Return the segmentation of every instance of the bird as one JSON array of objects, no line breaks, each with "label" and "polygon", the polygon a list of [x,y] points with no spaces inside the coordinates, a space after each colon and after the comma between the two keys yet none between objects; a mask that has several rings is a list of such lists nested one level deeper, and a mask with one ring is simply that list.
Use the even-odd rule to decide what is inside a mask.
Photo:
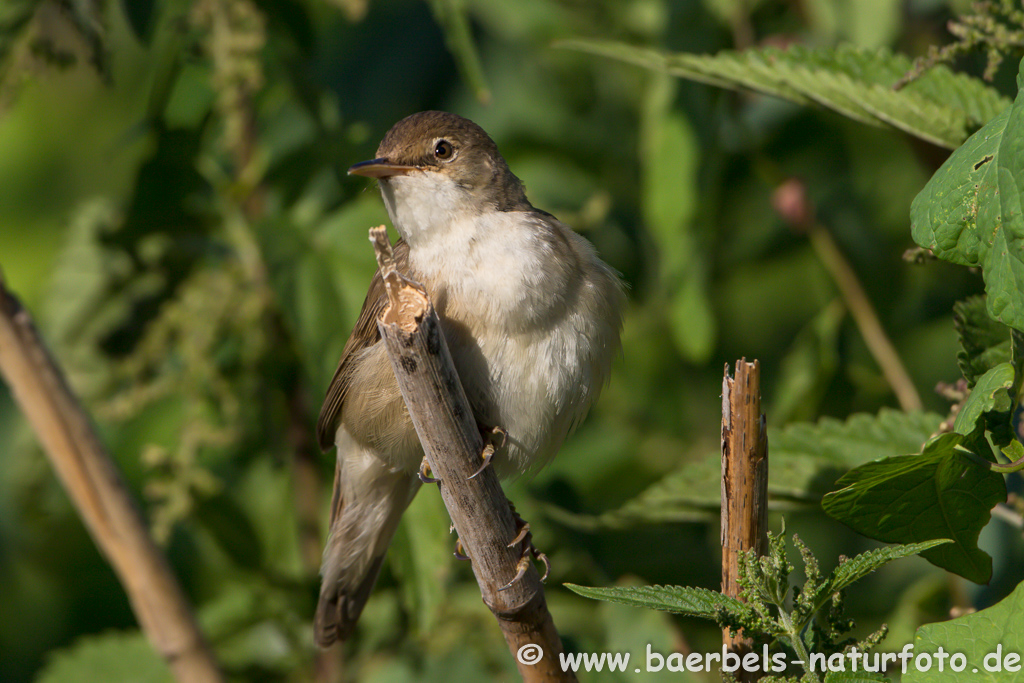
[{"label": "bird", "polygon": [[[618,273],[600,259],[591,243],[550,214],[534,207],[490,136],[474,122],[450,112],[425,111],[403,118],[385,134],[373,159],[352,165],[347,173],[376,179],[389,217],[400,238],[393,249],[399,272],[423,285],[431,298],[463,388],[479,425],[501,430],[505,438],[492,463],[500,477],[536,470],[548,462],[596,401],[619,351],[625,293]],[[375,323],[388,301],[378,269],[329,387],[316,425],[317,438],[322,450],[337,449],[329,529],[321,566],[321,589],[314,619],[314,638],[321,648],[350,638],[373,588],[401,516],[421,486],[420,466],[424,456]]]}]

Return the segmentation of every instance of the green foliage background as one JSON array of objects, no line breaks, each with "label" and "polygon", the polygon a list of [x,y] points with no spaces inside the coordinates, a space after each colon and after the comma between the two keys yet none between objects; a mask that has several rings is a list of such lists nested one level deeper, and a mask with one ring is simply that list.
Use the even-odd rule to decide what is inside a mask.
[{"label": "green foliage background", "polygon": [[[584,233],[630,285],[623,353],[599,404],[550,468],[506,487],[554,567],[547,600],[570,650],[715,650],[718,632],[692,620],[585,600],[560,585],[667,584],[718,587],[717,470],[706,462],[718,450],[721,368],[743,356],[761,360],[772,447],[772,504],[824,561],[873,546],[820,512],[819,500],[849,468],[874,458],[915,453],[950,409],[931,387],[959,378],[953,304],[984,289],[981,276],[948,263],[909,264],[910,206],[949,151],[815,108],[699,84],[554,44],[567,39],[614,40],[644,48],[694,53],[798,41],[812,47],[890,48],[914,56],[948,40],[943,22],[967,2],[934,0],[607,0],[585,3],[551,0],[392,0],[164,0],[59,4],[48,0],[14,0],[0,9],[0,269],[36,318],[139,498],[195,603],[220,659],[234,680],[483,681],[516,679],[513,662],[466,566],[452,560],[447,516],[435,491],[423,490],[406,516],[356,640],[326,657],[310,642],[319,538],[326,524],[333,454],[316,454],[311,438],[314,415],[375,268],[365,230],[387,220],[375,188],[343,173],[351,163],[372,157],[378,140],[401,116],[432,107],[461,113],[489,130],[533,201]],[[0,392],[0,679],[7,681],[167,680],[166,670],[141,641],[122,590],[89,539],[4,387]],[[944,618],[952,607],[989,606],[1022,579],[1020,532],[996,520],[982,534],[981,547],[995,560],[992,583],[979,588],[916,559],[897,562],[853,589],[849,603],[865,634],[885,619],[893,627],[885,647],[901,648],[918,624]],[[810,205],[856,271],[927,409],[903,416],[887,384],[811,241],[773,210],[773,193],[789,178],[803,178]],[[1012,98],[1015,68],[1006,66],[994,84]],[[588,680],[633,680],[633,674],[604,674]],[[984,65],[967,58],[959,66],[978,74]]]}]

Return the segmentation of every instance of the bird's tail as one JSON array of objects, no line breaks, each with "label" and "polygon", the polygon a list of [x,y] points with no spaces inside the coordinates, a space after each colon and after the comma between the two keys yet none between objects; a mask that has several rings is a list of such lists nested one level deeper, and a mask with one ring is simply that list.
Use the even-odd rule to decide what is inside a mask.
[{"label": "bird's tail", "polygon": [[314,622],[315,640],[322,647],[328,647],[337,641],[349,638],[374,586],[388,547],[403,513],[421,484],[416,477],[390,467],[369,451],[356,448],[339,456],[336,470],[330,529],[321,567],[322,584]]}]

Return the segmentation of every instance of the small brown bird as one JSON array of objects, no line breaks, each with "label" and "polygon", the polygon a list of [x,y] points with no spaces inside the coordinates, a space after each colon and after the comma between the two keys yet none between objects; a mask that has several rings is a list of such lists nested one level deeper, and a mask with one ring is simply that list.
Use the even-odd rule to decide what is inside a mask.
[{"label": "small brown bird", "polygon": [[[351,166],[348,173],[377,178],[389,216],[401,238],[394,249],[399,270],[424,285],[436,307],[454,363],[478,423],[506,430],[508,442],[493,458],[499,475],[522,472],[545,464],[586,414],[608,376],[612,359],[618,349],[624,295],[616,273],[598,258],[591,244],[546,212],[534,208],[490,137],[476,124],[454,114],[432,111],[412,115],[397,123],[385,136],[374,159]],[[321,647],[349,637],[370,594],[401,516],[420,487],[417,471],[424,456],[375,324],[387,300],[379,271],[372,281],[358,321],[346,345],[318,418],[317,433],[321,448],[338,447],[329,535],[321,567],[322,585],[315,620],[315,639]]]}]

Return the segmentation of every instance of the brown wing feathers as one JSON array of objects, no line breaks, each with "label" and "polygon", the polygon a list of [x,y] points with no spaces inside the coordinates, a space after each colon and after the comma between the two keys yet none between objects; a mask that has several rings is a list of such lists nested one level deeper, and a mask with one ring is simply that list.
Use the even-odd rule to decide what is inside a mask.
[{"label": "brown wing feathers", "polygon": [[[371,346],[379,341],[380,337],[377,327],[377,320],[388,303],[382,278],[378,269],[373,277],[359,317],[344,348],[336,371],[328,389],[318,418],[316,430],[318,442],[322,450],[326,451],[333,446],[343,403],[351,383],[352,360],[360,351]],[[404,241],[400,240],[394,245],[394,254],[400,273],[407,270],[409,248]]]}]

